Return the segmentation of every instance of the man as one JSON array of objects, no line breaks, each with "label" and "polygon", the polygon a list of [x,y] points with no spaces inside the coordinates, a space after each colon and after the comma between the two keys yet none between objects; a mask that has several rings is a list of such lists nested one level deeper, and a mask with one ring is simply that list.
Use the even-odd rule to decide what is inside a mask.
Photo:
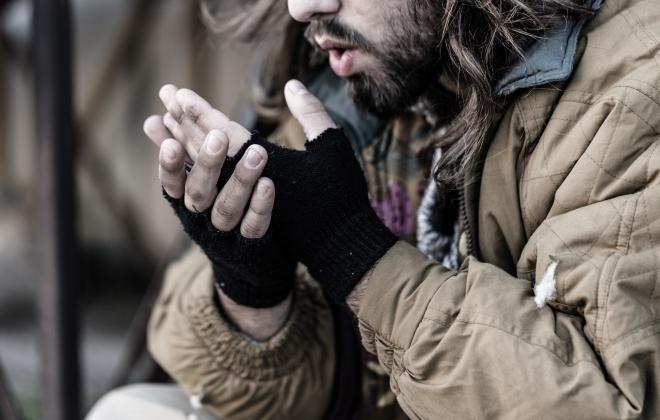
[{"label": "man", "polygon": [[[651,0],[561,1],[487,0],[445,1],[288,0],[290,17],[309,24],[308,38],[328,54],[332,71],[346,81],[352,100],[388,123],[375,142],[363,145],[360,130],[338,110],[327,110],[299,81],[289,81],[284,90],[288,107],[307,135],[305,153],[275,147],[231,121],[192,92],[167,86],[160,92],[168,114],[149,120],[144,129],[161,148],[161,180],[166,194],[193,240],[201,246],[172,267],[151,321],[150,351],[190,396],[195,394],[212,413],[230,418],[320,418],[334,414],[342,393],[335,386],[350,369],[337,354],[337,321],[328,302],[346,303],[357,317],[361,341],[385,371],[397,403],[409,418],[655,418],[659,417],[660,344],[660,140],[660,4]],[[390,204],[412,196],[402,181],[385,194],[376,187],[387,164],[373,168],[395,150],[427,150],[416,141],[439,151],[432,182],[420,202],[397,208],[417,209],[419,245],[430,257],[402,241],[396,242],[370,208],[400,237],[411,233],[407,209],[394,219],[379,207],[384,195]],[[316,281],[289,278],[294,261],[303,261]],[[349,141],[357,151],[367,182],[345,146]],[[422,166],[409,168],[405,180],[416,179],[424,170]],[[407,137],[414,148],[400,146]],[[415,123],[423,115],[423,129]]]}]

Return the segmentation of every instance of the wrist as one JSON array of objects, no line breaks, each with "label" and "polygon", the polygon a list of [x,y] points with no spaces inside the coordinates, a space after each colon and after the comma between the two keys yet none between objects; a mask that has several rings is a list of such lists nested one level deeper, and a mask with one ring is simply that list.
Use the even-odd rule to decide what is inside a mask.
[{"label": "wrist", "polygon": [[290,294],[282,301],[274,306],[266,308],[258,308],[242,305],[238,303],[225,294],[219,287],[216,287],[220,304],[225,314],[229,319],[239,330],[253,339],[260,342],[266,341],[278,333],[283,327],[288,319],[292,304],[292,295]]}]

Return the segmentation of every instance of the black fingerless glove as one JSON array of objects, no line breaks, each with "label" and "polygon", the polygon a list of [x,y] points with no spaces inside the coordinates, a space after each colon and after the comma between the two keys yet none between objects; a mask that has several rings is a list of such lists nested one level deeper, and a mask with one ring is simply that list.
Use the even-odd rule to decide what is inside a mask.
[{"label": "black fingerless glove", "polygon": [[[174,199],[163,190],[165,197],[174,209],[186,232],[201,248],[211,260],[215,279],[218,285],[226,295],[239,304],[251,307],[269,307],[274,306],[284,300],[292,290],[296,263],[273,238],[271,228],[263,238],[249,239],[242,236],[238,227],[228,232],[219,231],[211,223],[210,209],[200,213],[192,212],[186,208],[183,199]],[[228,162],[235,167],[233,159],[229,158]]]},{"label": "black fingerless glove", "polygon": [[255,134],[241,149],[231,164],[227,163],[223,166],[219,184],[220,189],[232,173],[236,162],[250,145],[259,144],[267,150],[269,157],[262,176],[268,177],[274,180],[276,195],[271,226],[278,242],[285,246],[290,255],[305,264],[311,273],[321,284],[328,295],[338,302],[342,302],[364,275],[387,251],[396,242],[396,238],[377,216],[370,204],[366,181],[348,140],[341,129],[328,129],[312,142],[306,142],[306,151],[289,150],[275,145]]}]

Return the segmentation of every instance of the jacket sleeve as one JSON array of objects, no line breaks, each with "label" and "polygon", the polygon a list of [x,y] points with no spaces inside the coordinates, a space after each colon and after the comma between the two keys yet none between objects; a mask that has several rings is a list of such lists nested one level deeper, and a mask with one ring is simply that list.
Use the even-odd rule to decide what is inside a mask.
[{"label": "jacket sleeve", "polygon": [[[404,411],[412,418],[486,419],[642,419],[660,418],[660,147],[656,130],[643,125],[627,105],[617,103],[556,196],[556,200],[572,188],[571,198],[585,200],[580,205],[563,207],[548,217],[530,237],[515,275],[471,257],[456,271],[449,271],[408,245],[398,242],[371,271],[359,315],[362,344],[376,356],[391,376],[391,387]],[[542,298],[536,306],[534,285],[551,291],[547,305]],[[568,183],[572,175],[583,181]],[[649,114],[658,107],[646,107]]]},{"label": "jacket sleeve", "polygon": [[208,410],[221,417],[229,419],[317,419],[322,417],[329,403],[333,380],[335,357],[332,316],[330,309],[316,286],[301,274],[294,291],[292,311],[284,328],[266,343],[257,343],[230,327],[219,313],[214,301],[215,291],[210,264],[198,248],[194,246],[182,259],[172,265],[166,275],[163,287],[152,313],[148,330],[148,347],[155,360],[174,378],[189,396],[197,396]]}]

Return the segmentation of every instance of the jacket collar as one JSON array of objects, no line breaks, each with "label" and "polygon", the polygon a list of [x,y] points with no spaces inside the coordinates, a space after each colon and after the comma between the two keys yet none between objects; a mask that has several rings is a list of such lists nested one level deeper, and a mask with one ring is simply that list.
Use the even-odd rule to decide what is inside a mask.
[{"label": "jacket collar", "polygon": [[[520,89],[533,87],[549,83],[566,80],[572,72],[575,62],[580,32],[588,20],[588,17],[583,17],[577,20],[569,20],[551,29],[544,38],[537,40],[526,49],[524,57],[511,66],[496,86],[496,94],[501,95],[508,95]],[[602,4],[603,0],[588,0],[585,5],[595,11],[599,9]]]}]

